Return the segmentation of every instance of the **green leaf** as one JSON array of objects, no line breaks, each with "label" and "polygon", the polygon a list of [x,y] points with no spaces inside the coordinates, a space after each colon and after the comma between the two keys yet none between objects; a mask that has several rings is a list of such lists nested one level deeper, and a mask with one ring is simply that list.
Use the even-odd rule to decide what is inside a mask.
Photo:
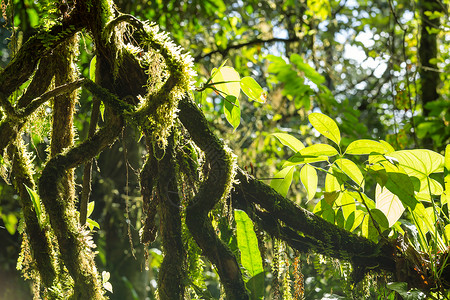
[{"label": "green leaf", "polygon": [[308,118],[310,122],[317,131],[334,142],[338,145],[340,144],[341,137],[340,136],[340,132],[338,127],[334,120],[333,120],[329,117],[321,113],[311,113],[308,117]]},{"label": "green leaf", "polygon": [[364,219],[362,223],[362,229],[361,227],[362,236],[374,242],[377,242],[378,234],[378,232],[375,227],[373,221],[369,216],[369,214],[365,214]]},{"label": "green leaf", "polygon": [[375,141],[371,140],[361,139],[362,140],[357,140],[350,143],[346,150],[345,154],[358,155],[362,155],[374,153],[384,154],[389,153],[389,149],[386,148],[382,143]]},{"label": "green leaf", "polygon": [[384,167],[384,169],[376,170],[377,182],[382,186],[384,186],[401,200],[403,204],[409,207],[413,210],[419,202],[416,198],[414,192],[414,187],[413,183],[411,179],[401,167],[392,164],[386,160],[378,162]]},{"label": "green leaf", "polygon": [[251,100],[256,101],[261,103],[265,103],[267,96],[267,92],[263,90],[261,86],[257,83],[255,79],[247,76],[248,77],[243,77],[240,82],[240,87],[244,93]]},{"label": "green leaf", "polygon": [[447,224],[444,229],[444,232],[447,240],[450,240],[450,224]]},{"label": "green leaf", "polygon": [[389,228],[389,222],[385,214],[380,210],[376,208],[370,210],[371,214],[371,215],[376,223],[381,227],[384,228]]},{"label": "green leaf", "polygon": [[95,203],[94,201],[88,203],[87,217],[89,217],[92,213],[94,209]]},{"label": "green leaf", "polygon": [[91,60],[89,68],[89,76],[90,80],[94,81],[95,83],[96,77],[96,56],[94,56]]},{"label": "green leaf", "polygon": [[334,163],[339,169],[341,171],[354,181],[359,187],[363,187],[364,185],[364,178],[360,170],[357,165],[353,162],[347,159],[337,159]]},{"label": "green leaf", "polygon": [[387,218],[389,224],[389,228],[393,226],[401,216],[405,209],[402,203],[398,197],[386,188],[381,186],[377,184],[375,194],[376,208],[383,212]]},{"label": "green leaf", "polygon": [[264,299],[264,295],[265,285],[264,283],[265,279],[265,274],[262,272],[258,274],[249,279],[245,284],[247,288],[250,292],[250,298],[251,300],[255,300]]},{"label": "green leaf", "polygon": [[16,231],[16,226],[18,222],[17,216],[12,213],[8,213],[10,214],[0,214],[6,229],[9,233],[9,234],[14,235]]},{"label": "green leaf", "polygon": [[94,227],[98,227],[96,228],[100,229],[100,225],[95,221],[89,218],[88,217],[86,221],[91,231],[92,230],[93,230]]},{"label": "green leaf", "polygon": [[293,166],[307,163],[311,163],[324,161],[328,161],[328,157],[326,156],[317,156],[313,155],[307,156],[303,156],[298,153],[296,153],[296,154],[290,157],[283,165],[283,167]]},{"label": "green leaf", "polygon": [[33,204],[34,209],[36,214],[37,219],[41,228],[42,228],[42,221],[41,217],[42,215],[42,211],[40,199],[39,195],[33,190],[24,184],[25,187],[28,193]]},{"label": "green leaf", "polygon": [[412,150],[403,150],[394,152],[389,155],[397,159],[400,165],[405,171],[408,176],[417,178],[420,182],[420,186],[419,193],[425,193],[429,194],[429,189],[431,190],[431,194],[438,195],[442,193],[443,189],[439,182],[429,177],[430,174],[444,171],[444,157],[440,154],[430,150],[422,149],[416,149]]},{"label": "green leaf", "polygon": [[338,180],[337,177],[337,172],[332,165],[328,170],[328,171],[325,178],[325,191],[328,192],[340,191],[342,190],[341,185]]},{"label": "green leaf", "polygon": [[305,164],[301,169],[300,174],[300,178],[302,183],[307,191],[308,199],[308,201],[312,200],[314,197],[316,193],[318,182],[318,177],[315,168],[307,164]]},{"label": "green leaf", "polygon": [[337,198],[336,204],[342,208],[343,214],[345,219],[348,219],[349,217],[356,209],[355,199],[346,191],[344,191],[338,199]]},{"label": "green leaf", "polygon": [[334,156],[338,154],[338,151],[333,147],[329,145],[325,144],[315,144],[304,148],[299,151],[298,155],[301,156]]},{"label": "green leaf", "polygon": [[287,162],[283,165],[284,167],[292,165],[296,165],[300,164],[317,162],[324,161],[328,161],[328,156],[333,156],[339,153],[337,151],[334,147],[326,144],[316,144],[302,149],[298,152],[289,158]]},{"label": "green leaf", "polygon": [[276,179],[272,179],[269,185],[273,188],[284,197],[286,197],[293,177],[293,173],[296,167],[292,166],[287,166],[289,167],[284,168],[272,177]]},{"label": "green leaf", "polygon": [[258,246],[258,241],[255,233],[253,227],[253,223],[246,213],[241,210],[234,210],[234,215],[236,223],[236,234],[238,246],[240,253],[241,263],[243,267],[247,270],[250,277],[253,277],[264,271],[262,264],[262,260]]},{"label": "green leaf", "polygon": [[388,153],[394,152],[395,150],[389,143],[383,140],[379,140],[380,143],[383,144],[386,149],[388,149]]},{"label": "green leaf", "polygon": [[216,69],[212,69],[215,74],[212,78],[212,82],[219,84],[214,84],[215,88],[226,96],[231,95],[237,98],[239,97],[241,88],[240,85],[240,76],[237,71],[233,68],[228,66],[223,66],[225,67],[219,68],[216,72]]},{"label": "green leaf", "polygon": [[287,146],[293,150],[293,151],[297,152],[304,148],[305,148],[303,144],[303,143],[293,136],[289,134],[285,133],[274,133],[270,135],[272,135],[276,137],[283,145]]},{"label": "green leaf", "polygon": [[234,128],[233,133],[239,125],[240,123],[241,113],[239,101],[235,96],[231,95],[227,95],[224,101],[224,112],[225,116],[228,121],[233,127]]},{"label": "green leaf", "polygon": [[360,210],[356,210],[354,213],[354,221],[350,230],[348,231],[353,232],[363,221],[365,216],[364,212]]},{"label": "green leaf", "polygon": [[335,213],[331,206],[325,199],[321,199],[316,205],[313,210],[313,213],[321,217],[329,222],[334,224],[335,220]]}]

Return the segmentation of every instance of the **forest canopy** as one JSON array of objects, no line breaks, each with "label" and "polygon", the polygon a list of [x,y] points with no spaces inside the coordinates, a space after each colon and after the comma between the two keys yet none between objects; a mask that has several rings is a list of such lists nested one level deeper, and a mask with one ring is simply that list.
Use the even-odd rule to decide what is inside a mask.
[{"label": "forest canopy", "polygon": [[450,145],[450,32],[449,0],[385,1],[282,0],[266,1],[180,1],[2,0],[0,78],[0,299],[274,299],[450,299],[450,273]]}]

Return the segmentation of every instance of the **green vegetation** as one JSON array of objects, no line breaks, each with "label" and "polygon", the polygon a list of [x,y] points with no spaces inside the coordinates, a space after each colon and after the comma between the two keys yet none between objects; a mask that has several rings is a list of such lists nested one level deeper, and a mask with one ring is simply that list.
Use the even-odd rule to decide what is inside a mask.
[{"label": "green vegetation", "polygon": [[0,299],[316,299],[450,299],[450,125],[450,57],[448,0],[386,1],[281,0],[269,1],[150,1],[70,0],[47,1],[15,0],[2,2],[0,61],[0,251]]}]

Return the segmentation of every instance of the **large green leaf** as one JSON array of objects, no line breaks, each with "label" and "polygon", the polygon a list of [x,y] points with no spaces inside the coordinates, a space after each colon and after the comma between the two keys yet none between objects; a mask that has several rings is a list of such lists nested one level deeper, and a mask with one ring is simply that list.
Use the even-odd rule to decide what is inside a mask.
[{"label": "large green leaf", "polygon": [[379,158],[377,158],[377,162],[375,165],[371,166],[371,170],[375,171],[377,181],[382,187],[384,186],[401,200],[404,205],[410,207],[413,211],[418,202],[415,196],[415,190],[414,185],[411,179],[404,170],[401,166],[393,164],[380,156],[375,156]]},{"label": "large green leaf", "polygon": [[224,112],[225,116],[228,121],[233,127],[233,131],[235,131],[237,127],[238,127],[240,123],[241,113],[239,100],[234,96],[232,95],[227,95],[224,101]]},{"label": "large green leaf", "polygon": [[241,264],[247,271],[250,277],[253,277],[263,272],[262,260],[258,246],[257,238],[253,228],[253,223],[246,213],[241,210],[235,210],[234,215],[236,223],[236,234],[238,247],[240,251]]},{"label": "large green leaf", "polygon": [[403,150],[394,152],[388,155],[395,158],[396,158],[401,166],[405,171],[408,176],[417,178],[420,182],[420,188],[418,192],[429,194],[430,189],[431,194],[438,195],[442,193],[443,189],[440,183],[429,177],[430,174],[444,171],[444,158],[441,154],[425,149],[415,149],[413,150]]},{"label": "large green leaf", "polygon": [[329,145],[325,144],[315,144],[301,149],[297,155],[302,156],[334,156],[338,154],[339,152],[333,147]]},{"label": "large green leaf", "polygon": [[321,217],[329,222],[334,224],[335,220],[335,213],[331,206],[325,199],[321,199],[316,205],[313,210],[313,213]]},{"label": "large green leaf", "polygon": [[363,211],[359,210],[355,210],[355,212],[350,215],[349,219],[351,216],[352,215],[354,215],[354,221],[350,230],[348,231],[353,232],[359,226],[360,226],[364,219],[365,215],[365,214]]},{"label": "large green leaf", "polygon": [[357,165],[353,162],[347,159],[337,159],[334,163],[340,170],[355,182],[358,186],[363,187],[364,187],[364,178],[360,170]]},{"label": "large green leaf", "polygon": [[336,204],[342,208],[343,214],[345,219],[348,219],[349,217],[356,209],[355,199],[346,191],[345,191],[341,193],[341,197],[340,197],[336,200]]},{"label": "large green leaf", "polygon": [[393,226],[401,216],[405,209],[402,203],[398,197],[386,188],[381,186],[377,184],[375,194],[376,208],[383,212],[387,218],[389,222],[389,227]]},{"label": "large green leaf", "polygon": [[285,133],[273,133],[272,135],[278,138],[278,139],[283,145],[287,146],[293,150],[293,151],[297,152],[304,148],[305,148],[303,144],[303,143],[293,136],[289,134]]},{"label": "large green leaf", "polygon": [[317,131],[334,142],[338,145],[340,144],[341,137],[340,136],[340,132],[336,122],[329,117],[321,113],[311,113],[308,117],[308,118],[310,122]]},{"label": "large green leaf", "polygon": [[240,82],[240,86],[242,90],[247,96],[250,100],[256,101],[262,103],[266,102],[267,95],[266,91],[263,90],[261,86],[257,83],[255,79],[247,76],[248,77],[243,77]]},{"label": "large green leaf", "polygon": [[215,74],[212,78],[212,82],[215,83],[214,87],[220,92],[224,94],[224,96],[231,95],[237,98],[239,97],[241,88],[240,85],[240,76],[237,71],[233,67],[225,66],[218,69],[213,69],[212,74]]},{"label": "large green leaf", "polygon": [[302,168],[300,172],[300,178],[302,183],[307,191],[308,199],[308,201],[312,200],[314,197],[316,193],[318,182],[318,178],[317,173],[314,167],[310,166],[309,164],[305,164]]},{"label": "large green leaf", "polygon": [[299,165],[307,163],[312,163],[317,162],[328,161],[328,156],[317,156],[313,155],[305,156],[301,155],[297,152],[296,154],[290,157],[283,165],[283,167]]},{"label": "large green leaf", "polygon": [[292,166],[287,166],[289,167],[284,168],[276,174],[274,176],[275,179],[272,179],[270,185],[273,188],[284,197],[286,197],[293,177],[293,173],[296,167]]},{"label": "large green leaf", "polygon": [[359,140],[357,140],[350,143],[347,148],[345,153],[347,154],[356,155],[364,155],[372,153],[376,153],[383,154],[389,153],[389,149],[386,148],[386,146],[379,142],[371,140],[363,139]]},{"label": "large green leaf", "polygon": [[324,161],[328,161],[328,156],[333,156],[339,153],[337,151],[334,147],[326,144],[316,144],[302,149],[298,152],[289,158],[287,162],[285,162],[284,167],[294,165]]},{"label": "large green leaf", "polygon": [[362,236],[376,243],[379,235],[377,231],[372,219],[370,217],[368,213],[366,215],[365,213],[364,219],[362,223],[362,229],[361,227]]},{"label": "large green leaf", "polygon": [[337,176],[339,176],[338,172],[334,169],[333,164],[328,170],[328,171],[325,178],[325,191],[328,192],[340,191],[342,190],[341,183],[338,181]]}]

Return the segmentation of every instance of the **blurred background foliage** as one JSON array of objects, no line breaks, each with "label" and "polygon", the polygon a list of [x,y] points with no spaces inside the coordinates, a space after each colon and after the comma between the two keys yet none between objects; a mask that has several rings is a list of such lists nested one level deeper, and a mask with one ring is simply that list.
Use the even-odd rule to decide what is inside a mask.
[{"label": "blurred background foliage", "polygon": [[[344,146],[352,140],[364,138],[385,139],[397,149],[404,149],[425,147],[441,152],[450,139],[450,27],[448,12],[449,1],[435,1],[443,7],[430,17],[441,20],[437,27],[429,26],[427,30],[433,34],[438,46],[436,55],[430,63],[438,75],[437,98],[423,105],[419,50],[423,17],[419,8],[434,1],[302,0],[235,1],[231,0],[117,0],[117,10],[157,24],[194,57],[199,87],[208,79],[213,68],[221,65],[225,60],[243,76],[252,76],[268,91],[267,102],[263,104],[241,101],[241,123],[235,133],[223,117],[223,101],[213,94],[195,93],[196,100],[200,103],[212,126],[237,154],[239,165],[263,180],[280,170],[281,162],[292,154],[290,149],[282,147],[270,133],[287,131],[307,145],[318,142],[318,135],[309,125],[307,113],[321,111],[337,121],[342,132]],[[154,299],[157,275],[162,253],[157,240],[147,252],[139,242],[138,233],[141,226],[141,202],[136,174],[145,154],[139,134],[132,128],[127,128],[118,142],[98,157],[94,166],[93,184],[92,200],[96,203],[92,218],[101,225],[95,234],[98,267],[111,273],[111,282],[115,290],[110,299]],[[29,288],[14,268],[21,243],[17,228],[20,224],[20,207],[14,190],[9,186],[7,169],[2,160],[0,189],[0,299],[30,299]],[[3,0],[0,33],[0,67],[4,67],[14,56],[16,49],[39,29],[51,25],[48,16],[57,11],[53,1]],[[341,297],[377,295],[383,299],[385,295],[382,287],[367,285],[358,291],[342,283],[342,277],[346,272],[346,266],[314,255],[301,255],[305,299],[337,299]],[[29,150],[38,166],[46,162],[51,112],[43,110],[30,125],[24,139],[31,141]],[[287,250],[282,251],[266,237],[269,245],[265,263],[269,280],[273,272],[283,272],[286,283],[294,281],[299,272],[293,265],[297,254]],[[77,106],[76,129],[80,139],[86,138],[92,97],[81,92]],[[79,72],[85,77],[89,77],[89,66],[93,51],[90,37],[84,33],[78,61]],[[288,197],[311,210],[316,201],[307,202],[297,171]],[[205,283],[214,299],[220,295],[216,274],[205,261]],[[270,300],[276,292],[268,281],[266,297]],[[77,183],[81,184],[82,170],[76,170]],[[280,269],[273,270],[275,256]]]}]

